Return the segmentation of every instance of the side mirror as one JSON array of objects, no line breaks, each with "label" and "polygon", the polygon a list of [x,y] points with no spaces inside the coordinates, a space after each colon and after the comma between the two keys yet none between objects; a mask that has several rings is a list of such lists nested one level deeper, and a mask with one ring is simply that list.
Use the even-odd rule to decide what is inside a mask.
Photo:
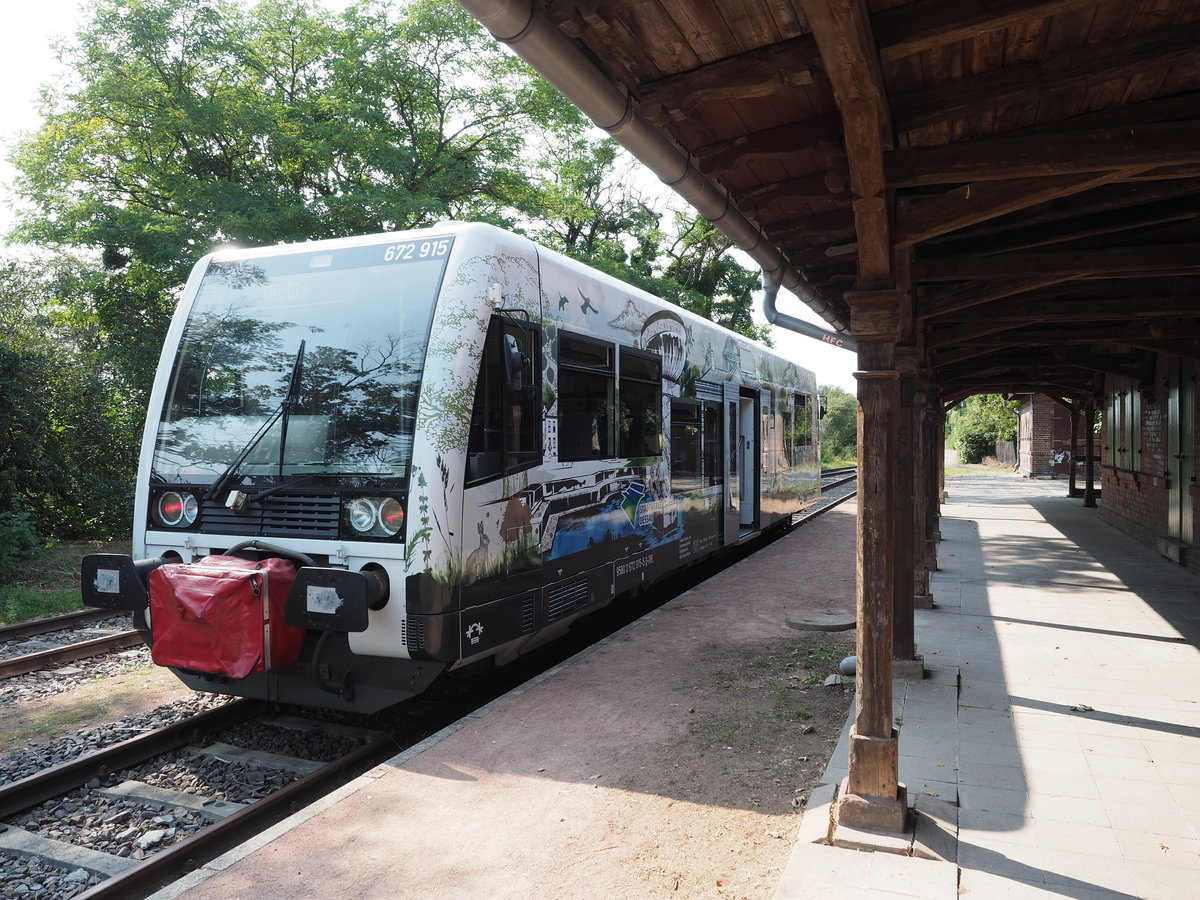
[{"label": "side mirror", "polygon": [[523,351],[520,344],[515,336],[510,334],[504,334],[504,354],[506,382],[512,391],[523,391],[523,374],[530,364],[530,359]]}]

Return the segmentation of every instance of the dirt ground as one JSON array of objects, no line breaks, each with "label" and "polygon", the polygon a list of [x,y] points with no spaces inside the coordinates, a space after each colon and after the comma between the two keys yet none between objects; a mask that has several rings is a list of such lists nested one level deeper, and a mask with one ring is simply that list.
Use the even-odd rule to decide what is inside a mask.
[{"label": "dirt ground", "polygon": [[8,755],[17,750],[49,743],[65,735],[115,722],[126,716],[140,714],[192,692],[168,670],[151,666],[132,670],[113,677],[87,682],[72,690],[0,708],[0,755]]},{"label": "dirt ground", "polygon": [[330,894],[382,900],[417,892],[436,897],[528,898],[772,897],[796,839],[803,802],[823,771],[855,697],[847,686],[822,684],[851,648],[853,632],[827,633],[789,629],[788,620],[854,619],[854,507],[843,506],[734,566],[527,689],[498,701],[486,714],[409,758],[381,768],[311,819],[297,821],[268,844],[185,892],[186,900],[277,900]]},{"label": "dirt ground", "polygon": [[[368,898],[394,898],[396,885],[407,884],[433,896],[548,897],[771,897],[786,864],[809,791],[819,780],[853,703],[852,685],[823,685],[842,658],[853,653],[853,632],[798,631],[787,622],[854,620],[854,507],[847,503],[702,585],[515,698],[503,700],[485,716],[400,766],[382,779],[185,894],[189,900],[318,896],[325,890]],[[75,691],[0,711],[0,752],[147,709],[188,691],[168,672],[152,668],[85,685]],[[313,854],[313,847],[354,849]]]}]

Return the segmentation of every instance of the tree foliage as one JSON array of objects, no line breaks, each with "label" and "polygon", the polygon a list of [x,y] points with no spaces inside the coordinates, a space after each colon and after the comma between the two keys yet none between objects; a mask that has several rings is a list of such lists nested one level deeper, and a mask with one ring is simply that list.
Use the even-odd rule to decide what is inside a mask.
[{"label": "tree foliage", "polygon": [[628,158],[610,138],[596,137],[578,110],[450,0],[358,0],[337,14],[306,0],[90,0],[80,32],[58,50],[70,79],[42,92],[42,127],[15,145],[16,190],[24,199],[14,237],[57,254],[5,264],[0,310],[13,326],[0,341],[0,514],[15,530],[64,535],[115,533],[126,520],[140,427],[169,317],[191,265],[216,244],[257,245],[418,227],[451,217],[505,225],[746,335],[764,338],[748,314],[759,276],[733,260],[730,243],[711,224],[688,213],[665,217],[637,191]]},{"label": "tree foliage", "polygon": [[182,279],[187,267],[217,242],[263,244],[415,227],[452,216],[502,221],[528,177],[520,150],[530,133],[581,120],[578,113],[529,68],[482,33],[475,21],[454,3],[420,0],[403,6],[366,0],[335,16],[309,0],[266,0],[250,7],[225,0],[95,0],[90,20],[60,55],[76,76],[65,92],[43,96],[44,124],[16,153],[20,189],[35,206],[22,220],[18,235],[29,242],[98,246],[114,269],[133,259]]},{"label": "tree foliage", "polygon": [[960,462],[972,464],[981,462],[984,457],[994,454],[996,441],[1013,439],[1017,432],[1019,404],[1015,401],[1008,401],[998,395],[977,395],[969,398],[949,412],[947,419],[948,440],[955,449]]},{"label": "tree foliage", "polygon": [[819,390],[825,409],[825,414],[821,421],[821,441],[822,459],[827,460],[857,458],[857,398],[836,385],[823,385]]},{"label": "tree foliage", "polygon": [[0,516],[8,527],[0,541],[20,533],[64,537],[113,536],[127,531],[132,491],[131,474],[136,463],[136,435],[145,409],[124,386],[126,377],[99,336],[94,317],[87,314],[85,296],[96,276],[76,259],[62,258],[36,263],[9,260],[0,265],[0,317],[8,326],[0,337]]}]

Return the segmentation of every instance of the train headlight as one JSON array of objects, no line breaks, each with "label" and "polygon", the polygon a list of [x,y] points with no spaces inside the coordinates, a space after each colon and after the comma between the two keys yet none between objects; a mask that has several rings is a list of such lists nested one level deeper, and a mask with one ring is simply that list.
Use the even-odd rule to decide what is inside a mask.
[{"label": "train headlight", "polygon": [[346,511],[347,519],[352,529],[361,534],[368,534],[375,527],[377,512],[375,506],[366,498],[356,498],[346,503]]},{"label": "train headlight", "polygon": [[194,524],[197,518],[199,509],[199,502],[195,494],[188,492],[170,490],[159,495],[154,506],[155,517],[159,524],[172,528],[186,528]]},{"label": "train headlight", "polygon": [[383,500],[379,510],[379,526],[390,536],[394,536],[402,530],[404,519],[404,511],[402,505],[394,498],[388,497]]},{"label": "train headlight", "polygon": [[381,496],[362,496],[345,499],[343,506],[345,523],[355,536],[373,538],[394,538],[402,532],[404,519],[404,510],[400,501],[395,497]]}]

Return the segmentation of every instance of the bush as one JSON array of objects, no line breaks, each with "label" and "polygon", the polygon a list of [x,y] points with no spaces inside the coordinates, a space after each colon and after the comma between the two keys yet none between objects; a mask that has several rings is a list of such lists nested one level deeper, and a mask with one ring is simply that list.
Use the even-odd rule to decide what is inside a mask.
[{"label": "bush", "polygon": [[7,580],[18,573],[22,562],[32,557],[39,548],[41,543],[31,518],[27,512],[0,512],[0,581]]},{"label": "bush", "polygon": [[986,455],[995,455],[995,436],[982,426],[969,422],[962,422],[955,430],[954,440],[959,462],[965,464],[979,464]]}]

